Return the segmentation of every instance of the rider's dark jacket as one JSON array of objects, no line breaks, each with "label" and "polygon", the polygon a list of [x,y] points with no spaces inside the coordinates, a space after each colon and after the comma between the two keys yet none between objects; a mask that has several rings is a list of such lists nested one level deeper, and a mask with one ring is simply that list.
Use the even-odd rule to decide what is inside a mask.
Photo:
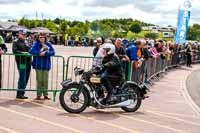
[{"label": "rider's dark jacket", "polygon": [[103,62],[104,70],[106,70],[109,75],[116,76],[121,76],[121,77],[123,76],[122,71],[123,73],[121,63],[119,58],[116,54],[113,54],[109,55],[105,57],[104,58],[102,64]]}]

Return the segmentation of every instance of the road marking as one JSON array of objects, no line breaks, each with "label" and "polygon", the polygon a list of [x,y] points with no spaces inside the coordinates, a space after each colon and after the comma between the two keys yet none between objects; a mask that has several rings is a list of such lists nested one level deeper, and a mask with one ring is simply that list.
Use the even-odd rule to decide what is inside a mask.
[{"label": "road marking", "polygon": [[[140,119],[127,116],[115,113],[113,113],[113,114],[129,119],[133,120],[138,121],[149,124],[159,127],[175,131],[180,133],[184,133],[186,132],[173,128],[172,128],[168,126],[163,125],[156,123],[148,121],[147,121]],[[115,127],[119,129],[124,130],[130,132],[138,133],[140,131],[134,131],[130,129],[123,127],[110,123],[105,122],[100,120],[96,120],[96,119],[91,117],[87,117],[77,114],[72,114],[70,115],[74,115],[84,119],[92,120],[98,123],[100,123],[108,126]],[[33,104],[46,108],[56,111],[60,112],[67,113],[66,111],[53,107],[46,105],[30,101],[31,100],[21,100],[17,99],[17,101],[21,101]],[[4,98],[3,96],[3,99],[7,99],[12,100],[14,99],[8,98]],[[93,109],[93,110],[97,111],[101,111],[99,110]],[[186,122],[186,121],[181,119],[181,122],[182,121]],[[176,118],[176,120],[178,119],[180,120],[179,118]],[[105,112],[107,111],[102,111]],[[146,112],[148,112],[147,110]],[[195,124],[197,124],[196,122]]]},{"label": "road marking", "polygon": [[170,119],[177,120],[175,121],[180,121],[185,123],[197,126],[200,126],[200,124],[198,123],[193,122],[185,120],[172,116],[165,115],[157,112],[149,111],[145,111],[150,113],[156,115]]},{"label": "road marking", "polygon": [[165,101],[168,103],[172,103],[183,104],[188,104],[184,101]]},{"label": "road marking", "polygon": [[182,93],[185,99],[188,104],[196,114],[198,116],[200,116],[200,107],[193,101],[191,96],[190,95],[188,90],[186,86],[186,82],[189,75],[193,73],[191,71],[191,73],[187,75],[184,79],[182,79],[180,84],[181,84]]},{"label": "road marking", "polygon": [[2,126],[0,126],[0,130],[2,130],[9,133],[20,133],[18,132],[13,130]]},{"label": "road marking", "polygon": [[[180,133],[187,133],[185,132],[174,128],[168,127],[170,126],[163,125],[153,122],[148,121],[141,119],[131,117],[123,115],[116,113],[111,113],[114,115],[120,116],[128,119],[138,121],[144,123],[145,123],[156,126],[157,127],[163,128],[174,131]],[[104,112],[108,112],[106,111],[101,111]],[[99,111],[98,109],[97,111]]]},{"label": "road marking", "polygon": [[199,119],[200,117],[192,115],[179,114],[175,113],[164,112],[155,110],[149,110],[156,113],[158,113],[163,114],[176,116],[180,116],[190,118]]},{"label": "road marking", "polygon": [[47,124],[57,127],[62,128],[69,130],[73,132],[80,133],[85,133],[85,132],[72,128],[67,126],[52,122],[41,118],[30,115],[23,113],[19,112],[9,109],[8,109],[4,107],[0,107],[0,110],[3,110],[8,112],[13,113],[17,115],[22,116],[26,118],[27,118],[39,121],[44,123]]},{"label": "road marking", "polygon": [[[100,124],[101,124],[112,127],[117,128],[124,131],[132,133],[140,133],[139,131],[131,129],[124,127],[118,125],[103,121],[99,120],[96,120],[96,119],[92,117],[88,117],[78,114],[71,114],[71,115],[80,117],[80,118],[94,121]],[[40,106],[41,107],[47,108],[58,112],[67,113],[66,111],[53,107],[46,105],[30,101],[31,100],[23,100],[15,99],[17,101],[21,101],[29,103]],[[12,100],[14,99],[4,97],[0,97],[3,99]]]},{"label": "road marking", "polygon": [[169,126],[163,125],[153,122],[148,121],[141,119],[131,117],[119,114],[115,113],[114,114],[125,118],[130,119],[141,122],[156,126],[157,127],[163,128],[174,131],[180,133],[187,133],[181,130],[176,129]]}]

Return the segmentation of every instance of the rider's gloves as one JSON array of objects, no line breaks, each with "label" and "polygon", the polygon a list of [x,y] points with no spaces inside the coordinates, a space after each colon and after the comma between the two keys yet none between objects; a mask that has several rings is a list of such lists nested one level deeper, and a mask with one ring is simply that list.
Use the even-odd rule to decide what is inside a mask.
[{"label": "rider's gloves", "polygon": [[103,64],[100,68],[100,70],[103,70],[105,67]]}]

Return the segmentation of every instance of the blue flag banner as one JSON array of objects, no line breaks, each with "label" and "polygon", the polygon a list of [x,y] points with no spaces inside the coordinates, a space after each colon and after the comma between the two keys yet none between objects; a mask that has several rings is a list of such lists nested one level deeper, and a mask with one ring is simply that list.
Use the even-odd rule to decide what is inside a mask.
[{"label": "blue flag banner", "polygon": [[188,27],[188,25],[190,17],[190,13],[192,5],[192,1],[190,0],[182,0],[181,3],[178,16],[178,20],[176,32],[176,44],[184,44],[186,42],[186,38]]}]

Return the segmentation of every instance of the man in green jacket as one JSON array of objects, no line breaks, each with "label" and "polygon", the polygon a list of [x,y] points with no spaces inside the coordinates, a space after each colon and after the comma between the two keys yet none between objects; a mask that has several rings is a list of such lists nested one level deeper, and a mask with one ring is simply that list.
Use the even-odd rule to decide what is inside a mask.
[{"label": "man in green jacket", "polygon": [[[26,55],[30,52],[29,51],[30,47],[25,41],[27,33],[26,30],[20,30],[19,32],[18,39],[13,42],[13,46],[12,49],[14,54],[18,54],[15,58],[19,74],[18,87],[17,95],[16,98],[19,99],[26,99],[29,97],[24,96],[25,94],[25,89],[27,85],[29,78],[31,70],[31,61],[32,63],[31,56]],[[20,53],[20,57],[19,55]]]}]

